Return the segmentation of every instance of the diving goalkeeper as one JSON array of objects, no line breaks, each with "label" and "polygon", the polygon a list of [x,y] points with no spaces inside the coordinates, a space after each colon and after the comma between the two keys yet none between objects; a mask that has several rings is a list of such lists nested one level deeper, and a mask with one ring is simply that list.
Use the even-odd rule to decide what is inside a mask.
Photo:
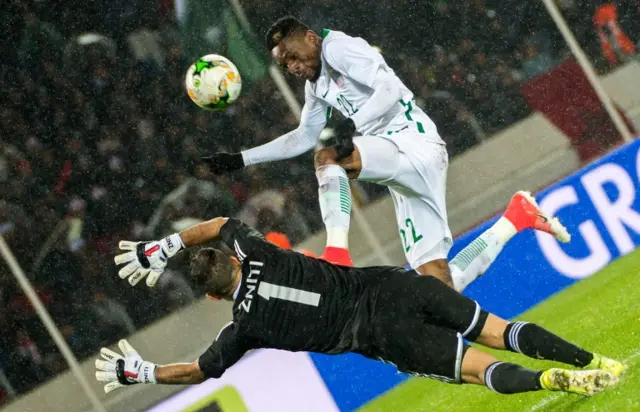
[{"label": "diving goalkeeper", "polygon": [[[96,379],[107,383],[104,388],[107,393],[120,387],[140,383],[177,384],[195,384],[210,378],[219,378],[248,351],[263,348],[336,354],[355,352],[367,357],[392,363],[401,371],[446,382],[480,384],[502,394],[547,390],[591,395],[615,384],[626,367],[622,363],[585,350],[532,323],[524,322],[510,323],[481,309],[477,302],[463,296],[434,277],[419,275],[416,271],[393,267],[351,268],[337,265],[280,248],[268,242],[254,229],[235,219],[217,218],[194,226],[156,242],[120,242],[123,253],[115,257],[116,264],[121,265],[120,276],[142,278],[152,273],[156,280],[172,256],[184,249],[220,239],[229,250],[202,247],[191,258],[191,275],[195,283],[203,287],[209,298],[233,301],[233,320],[222,329],[213,343],[198,359],[190,363],[159,365],[146,361],[124,340],[120,342],[121,355],[106,348],[101,349],[102,360],[96,360]],[[513,351],[534,358],[552,360],[573,366],[582,370],[557,369],[531,370],[512,363],[499,361],[491,355],[466,343],[464,339],[492,348]]]}]

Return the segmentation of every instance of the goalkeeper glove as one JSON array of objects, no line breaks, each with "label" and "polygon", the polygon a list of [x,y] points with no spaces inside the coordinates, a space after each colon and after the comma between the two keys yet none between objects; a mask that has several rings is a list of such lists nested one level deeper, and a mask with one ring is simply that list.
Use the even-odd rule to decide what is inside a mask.
[{"label": "goalkeeper glove", "polygon": [[119,341],[118,345],[123,354],[122,356],[112,350],[103,347],[100,352],[101,356],[106,360],[98,359],[94,362],[97,370],[95,374],[97,380],[101,382],[107,382],[104,387],[105,394],[124,386],[127,386],[139,383],[157,383],[155,376],[155,370],[157,365],[143,360],[138,353],[125,339]]},{"label": "goalkeeper glove", "polygon": [[356,131],[356,126],[352,119],[348,118],[340,123],[334,130],[336,143],[335,147],[337,155],[336,161],[340,161],[351,155],[354,150],[353,137]]},{"label": "goalkeeper glove", "polygon": [[167,264],[167,260],[185,247],[179,234],[175,233],[159,241],[145,242],[119,241],[119,247],[124,253],[115,256],[114,260],[117,265],[127,264],[119,270],[119,276],[123,279],[128,278],[129,283],[134,286],[145,277],[147,277],[146,283],[149,287],[153,287],[164,270]]},{"label": "goalkeeper glove", "polygon": [[244,161],[241,153],[215,153],[208,156],[204,156],[200,159],[209,164],[212,173],[219,174],[230,172],[241,169],[245,167]]}]

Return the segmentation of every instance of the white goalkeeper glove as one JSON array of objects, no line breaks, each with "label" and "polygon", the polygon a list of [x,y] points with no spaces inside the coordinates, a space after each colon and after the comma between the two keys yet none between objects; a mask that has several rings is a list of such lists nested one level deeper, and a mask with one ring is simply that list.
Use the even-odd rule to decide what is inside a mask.
[{"label": "white goalkeeper glove", "polygon": [[155,376],[155,370],[157,365],[143,360],[138,353],[127,341],[123,339],[118,344],[123,356],[107,348],[102,348],[100,352],[101,356],[107,360],[98,359],[94,362],[97,370],[95,374],[97,380],[101,382],[107,382],[104,387],[105,394],[121,387],[141,383],[157,383]]},{"label": "white goalkeeper glove", "polygon": [[119,276],[123,279],[128,278],[129,283],[134,286],[143,278],[147,277],[146,283],[149,287],[153,287],[164,270],[167,264],[167,260],[185,247],[179,234],[175,233],[159,241],[145,242],[119,241],[119,247],[124,253],[115,256],[114,260],[117,265],[127,264],[119,270]]}]

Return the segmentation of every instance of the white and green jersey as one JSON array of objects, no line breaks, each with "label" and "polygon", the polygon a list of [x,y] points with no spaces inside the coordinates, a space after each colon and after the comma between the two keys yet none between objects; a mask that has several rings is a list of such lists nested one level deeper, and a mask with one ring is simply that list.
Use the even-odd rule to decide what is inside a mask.
[{"label": "white and green jersey", "polygon": [[[362,38],[355,38],[338,31],[331,31],[324,29],[323,33],[322,54],[322,73],[315,83],[306,82],[307,102],[312,99],[315,104],[337,109],[346,117],[353,117],[359,132],[363,135],[390,134],[402,130],[424,133],[440,142],[435,123],[414,103],[413,94],[395,74],[379,53]],[[393,86],[399,90],[400,97],[385,114],[361,125],[356,121],[357,115],[374,93],[376,79],[380,71],[392,76]]]},{"label": "white and green jersey", "polygon": [[[353,120],[358,131],[363,135],[384,135],[392,139],[394,134],[400,132],[411,132],[422,135],[425,141],[444,144],[432,120],[418,107],[413,99],[413,94],[396,75],[384,60],[381,54],[363,39],[352,37],[338,31],[325,30],[323,31],[322,52],[322,66],[319,78],[314,82],[307,81],[305,85],[305,102],[298,128],[266,144],[242,152],[245,165],[290,158],[300,155],[314,147],[334,108]],[[370,100],[375,93],[374,101]]]}]

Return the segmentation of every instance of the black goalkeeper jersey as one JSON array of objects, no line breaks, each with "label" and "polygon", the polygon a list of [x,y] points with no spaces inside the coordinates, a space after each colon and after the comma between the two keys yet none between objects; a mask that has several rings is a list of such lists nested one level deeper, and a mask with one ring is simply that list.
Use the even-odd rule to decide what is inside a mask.
[{"label": "black goalkeeper jersey", "polygon": [[403,269],[392,267],[351,268],[338,266],[291,251],[284,250],[266,241],[258,231],[236,219],[229,219],[221,230],[221,238],[234,252],[242,264],[242,281],[233,305],[233,320],[221,330],[216,340],[199,359],[199,365],[207,377],[219,377],[250,349],[271,348],[293,351],[307,351],[334,354],[349,352],[366,352],[369,332],[369,319],[375,300],[374,296],[364,299],[364,295],[371,294],[372,286],[392,276],[408,273]]}]

